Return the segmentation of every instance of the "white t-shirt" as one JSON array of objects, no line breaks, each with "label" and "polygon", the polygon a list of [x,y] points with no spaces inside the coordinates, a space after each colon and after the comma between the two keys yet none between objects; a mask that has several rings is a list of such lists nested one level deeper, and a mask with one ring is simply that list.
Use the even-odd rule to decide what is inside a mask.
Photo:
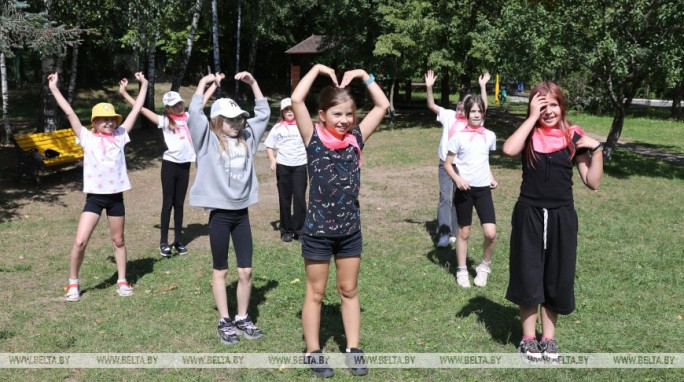
[{"label": "white t-shirt", "polygon": [[124,146],[130,142],[130,137],[124,128],[121,126],[113,131],[112,135],[98,135],[83,126],[77,143],[83,147],[84,151],[83,174],[83,192],[97,194],[113,194],[132,189],[127,173],[127,168],[124,153]]},{"label": "white t-shirt", "polygon": [[484,136],[475,132],[460,131],[455,134],[447,145],[448,151],[455,154],[455,158],[454,163],[458,170],[459,175],[472,187],[486,187],[490,186],[490,181],[489,152],[496,150],[496,139],[495,135],[492,131],[485,129]]},{"label": "white t-shirt", "polygon": [[278,164],[289,166],[300,166],[307,164],[307,156],[303,141],[298,128],[296,124],[290,125],[286,123],[278,123],[273,127],[264,143],[267,147],[277,150],[276,160]]},{"label": "white t-shirt", "polygon": [[448,153],[447,145],[456,132],[464,128],[467,124],[467,120],[464,118],[458,118],[456,112],[452,110],[439,107],[439,111],[436,120],[442,124],[442,128],[443,130],[442,135],[438,149],[438,156],[443,161],[445,160]]},{"label": "white t-shirt", "polygon": [[[187,125],[187,119],[183,120],[176,120],[176,129],[174,131],[169,128],[169,122],[168,117],[161,115],[158,116],[159,123],[158,128],[162,129],[163,134],[167,149],[163,155],[163,159],[171,162],[180,163],[195,162],[196,158],[196,154],[193,146],[191,137]],[[189,113],[184,113],[187,117]]]}]

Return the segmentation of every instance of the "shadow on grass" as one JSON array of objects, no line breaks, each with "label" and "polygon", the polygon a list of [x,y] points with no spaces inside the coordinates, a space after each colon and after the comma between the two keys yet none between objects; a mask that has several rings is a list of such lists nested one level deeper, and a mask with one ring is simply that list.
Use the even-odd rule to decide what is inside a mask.
[{"label": "shadow on grass", "polygon": [[[269,280],[264,284],[260,286],[254,285],[255,281],[253,278],[253,284],[248,309],[248,314],[252,319],[254,323],[258,323],[259,311],[259,306],[266,301],[266,294],[271,290],[276,288],[279,284],[277,280]],[[229,312],[234,315],[237,314],[237,302],[236,297],[238,281],[234,280],[231,284],[226,286],[226,291],[227,295]],[[256,282],[261,283],[262,279]]]},{"label": "shadow on grass", "polygon": [[[199,237],[204,236],[208,236],[208,224],[202,224],[194,223],[186,226],[186,227],[183,231],[182,241],[186,245],[190,243]],[[169,231],[173,231],[171,227],[169,227]]]},{"label": "shadow on grass", "polygon": [[494,341],[504,345],[512,344],[516,347],[522,335],[522,331],[519,319],[519,312],[517,308],[504,306],[493,301],[483,296],[478,296],[471,299],[460,311],[456,313],[456,317],[460,318],[464,318],[473,314],[477,315],[478,322],[482,323]]},{"label": "shadow on grass", "polygon": [[[347,342],[343,323],[340,303],[325,303],[325,300],[321,305],[320,325],[319,336],[319,343],[323,348],[331,337],[336,344],[340,352],[345,352],[346,350]],[[301,309],[296,316],[301,320],[302,314]],[[361,308],[361,313],[363,313],[365,309]]]},{"label": "shadow on grass", "polygon": [[[133,286],[145,275],[153,272],[155,263],[161,259],[156,258],[141,258],[143,259],[129,260],[126,265],[126,280]],[[96,285],[92,287],[81,290],[81,295],[93,290],[105,289],[116,285],[118,278],[118,273],[115,271],[112,276]],[[109,260],[114,263],[114,256],[108,256]]]},{"label": "shadow on grass", "polygon": [[684,179],[684,166],[662,160],[656,159],[654,157],[636,153],[628,149],[618,147],[613,153],[611,160],[604,163],[604,172],[608,175],[621,179],[628,178],[632,176],[657,177],[668,179]]}]

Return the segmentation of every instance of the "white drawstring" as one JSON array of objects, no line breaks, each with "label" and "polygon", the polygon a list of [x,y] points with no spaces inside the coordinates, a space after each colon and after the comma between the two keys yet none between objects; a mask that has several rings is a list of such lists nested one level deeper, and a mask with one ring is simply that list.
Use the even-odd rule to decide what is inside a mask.
[{"label": "white drawstring", "polygon": [[543,233],[544,248],[542,249],[546,250],[547,248],[547,239],[548,219],[548,210],[545,208],[543,208],[544,218],[544,235]]}]

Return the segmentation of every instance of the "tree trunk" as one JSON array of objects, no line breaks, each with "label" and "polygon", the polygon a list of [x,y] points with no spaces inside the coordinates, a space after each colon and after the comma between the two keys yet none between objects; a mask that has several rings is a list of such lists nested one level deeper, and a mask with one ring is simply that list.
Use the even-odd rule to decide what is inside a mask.
[{"label": "tree trunk", "polygon": [[682,114],[681,110],[682,92],[682,82],[680,79],[676,84],[673,90],[673,98],[671,110],[671,114],[672,118],[676,118],[677,119],[681,118]]},{"label": "tree trunk", "polygon": [[625,108],[624,104],[621,104],[616,108],[616,112],[606,142],[603,152],[604,157],[606,160],[610,160],[612,156],[614,150],[616,146],[622,131],[624,123],[625,112]]},{"label": "tree trunk", "polygon": [[[77,69],[79,50],[79,43],[74,43],[72,50],[72,60],[71,65],[69,86],[67,92],[67,102],[72,105],[75,92],[77,73]],[[75,28],[80,30],[81,22],[81,11],[79,10],[77,14],[77,18]]]},{"label": "tree trunk", "polygon": [[5,54],[0,52],[0,71],[1,83],[2,95],[3,117],[3,121],[5,129],[6,135],[6,142],[10,142],[12,134],[12,130],[10,122],[9,113],[9,98],[7,78],[6,61]]},{"label": "tree trunk", "polygon": [[258,45],[259,38],[257,37],[252,39],[251,38],[250,47],[248,61],[247,69],[250,73],[254,73],[256,64],[257,45]]},{"label": "tree trunk", "polygon": [[[212,0],[212,34],[214,62],[214,72],[216,73],[221,72],[220,66],[219,47],[219,34],[218,19],[217,0]],[[219,87],[216,91],[216,97],[219,98],[221,97],[221,88]]]},{"label": "tree trunk", "polygon": [[47,76],[59,70],[59,61],[53,56],[48,56],[41,59],[42,93],[42,124],[37,128],[38,132],[49,132],[57,130],[58,124],[57,104],[53,96],[48,87]]},{"label": "tree trunk", "polygon": [[[156,68],[156,38],[152,37],[149,42],[147,56],[147,70],[148,88],[146,96],[145,107],[151,111],[155,111],[155,96]],[[155,128],[155,126],[146,118],[142,118],[145,127]]]},{"label": "tree trunk", "polygon": [[[240,70],[240,53],[241,31],[241,22],[242,4],[242,0],[237,0],[237,6],[238,4],[237,13],[237,20],[236,43],[236,58],[235,71],[237,74]],[[239,99],[239,87],[240,81],[235,81],[235,90],[234,95],[236,99]]]},{"label": "tree trunk", "polygon": [[449,104],[450,87],[449,86],[449,72],[448,68],[444,68],[442,77],[441,78],[441,98],[440,102],[443,108],[448,108]]},{"label": "tree trunk", "polygon": [[190,31],[186,42],[186,46],[182,54],[181,60],[172,80],[171,90],[176,92],[180,89],[181,83],[187,69],[192,50],[202,8],[202,0],[196,0],[195,7],[193,14]]}]

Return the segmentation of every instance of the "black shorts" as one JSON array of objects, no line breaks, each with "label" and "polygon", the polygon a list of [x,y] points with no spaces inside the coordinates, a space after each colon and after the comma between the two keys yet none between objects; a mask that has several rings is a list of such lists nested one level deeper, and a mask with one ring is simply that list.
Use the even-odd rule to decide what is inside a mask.
[{"label": "black shorts", "polygon": [[578,222],[576,211],[573,206],[553,209],[547,209],[530,206],[521,202],[516,202],[512,217],[512,227],[510,243],[510,276],[506,299],[520,306],[534,306],[542,304],[558,314],[569,314],[575,309],[574,286],[576,266]]},{"label": "black shorts", "polygon": [[333,256],[340,257],[348,257],[357,256],[362,253],[362,234],[360,230],[350,235],[339,237],[322,237],[312,236],[304,234],[300,236],[300,241],[302,245],[302,255],[305,259],[312,260],[330,260]]},{"label": "black shorts", "polygon": [[87,193],[86,198],[86,202],[82,212],[90,212],[101,215],[103,209],[107,211],[107,216],[125,216],[125,210],[122,192],[114,194],[97,194]]},{"label": "black shorts", "polygon": [[490,187],[472,187],[468,190],[464,190],[456,189],[454,193],[454,203],[457,213],[459,226],[470,226],[472,222],[473,205],[475,208],[482,225],[487,223],[496,224],[496,219],[492,195]]}]

